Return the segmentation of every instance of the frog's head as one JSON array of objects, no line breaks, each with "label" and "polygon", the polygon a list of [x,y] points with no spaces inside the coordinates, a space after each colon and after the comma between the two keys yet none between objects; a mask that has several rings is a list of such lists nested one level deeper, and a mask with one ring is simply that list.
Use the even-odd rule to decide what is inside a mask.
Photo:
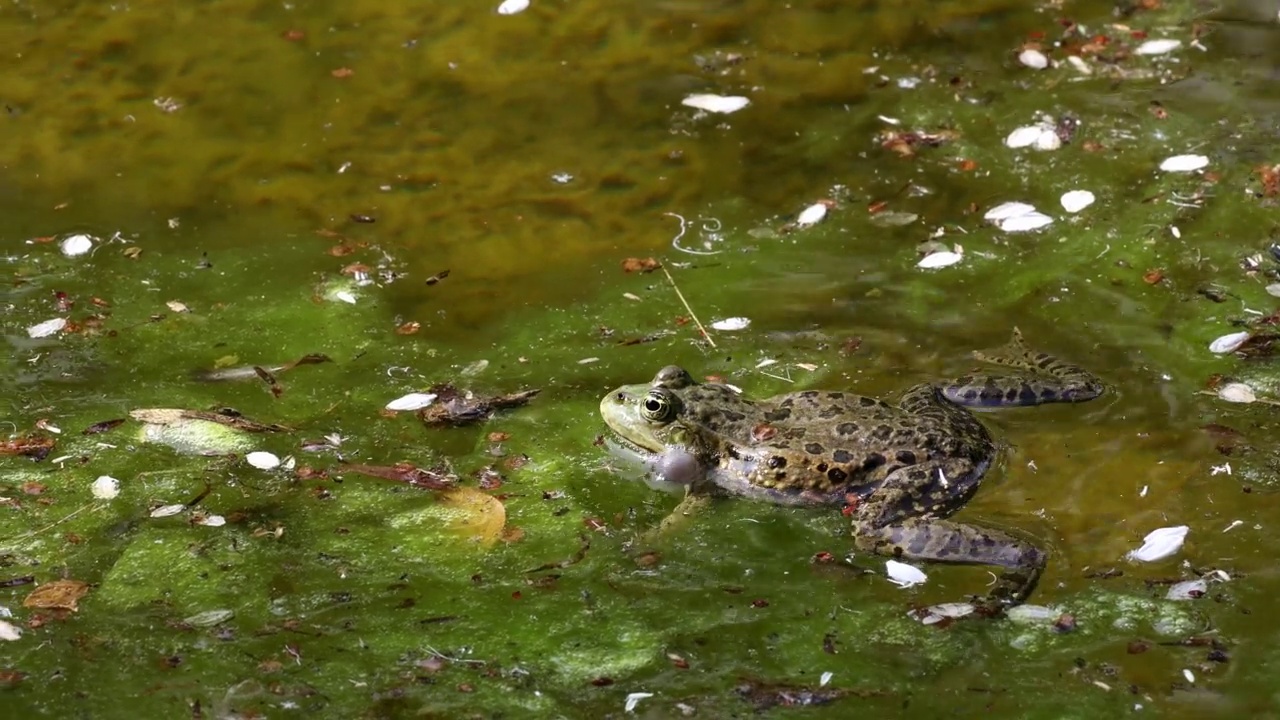
[{"label": "frog's head", "polygon": [[602,399],[600,407],[602,417],[609,428],[627,442],[646,452],[662,453],[674,447],[700,456],[718,444],[714,439],[726,412],[736,405],[744,403],[734,390],[725,385],[697,383],[687,371],[676,366],[662,368],[649,384],[626,385],[613,390]]}]

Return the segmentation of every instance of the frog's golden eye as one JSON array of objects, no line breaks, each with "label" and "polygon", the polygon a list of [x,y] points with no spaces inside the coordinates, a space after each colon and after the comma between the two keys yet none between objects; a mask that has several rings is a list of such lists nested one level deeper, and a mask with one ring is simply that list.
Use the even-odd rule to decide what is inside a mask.
[{"label": "frog's golden eye", "polygon": [[650,392],[641,403],[640,414],[646,420],[652,422],[662,422],[670,419],[674,409],[669,397],[664,393],[656,390]]}]

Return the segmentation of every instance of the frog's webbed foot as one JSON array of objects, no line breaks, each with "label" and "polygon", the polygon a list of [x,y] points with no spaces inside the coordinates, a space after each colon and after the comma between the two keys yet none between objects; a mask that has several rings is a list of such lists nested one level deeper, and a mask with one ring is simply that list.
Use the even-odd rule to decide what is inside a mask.
[{"label": "frog's webbed foot", "polygon": [[998,614],[1003,608],[1022,603],[1034,588],[1047,562],[1046,554],[1038,547],[999,530],[942,520],[912,518],[877,527],[864,525],[855,526],[855,542],[859,549],[887,556],[946,563],[977,564],[999,567],[1001,571],[992,588],[976,602],[988,614]]},{"label": "frog's webbed foot", "polygon": [[657,526],[641,532],[630,542],[631,551],[644,551],[681,531],[710,505],[714,498],[712,494],[698,490],[690,485],[680,502]]},{"label": "frog's webbed foot", "polygon": [[969,407],[1025,406],[1061,402],[1081,402],[1096,398],[1105,392],[1105,384],[1089,371],[1049,354],[1035,351],[1025,345],[1020,330],[1015,327],[1010,342],[1001,349],[989,353],[976,350],[973,354],[978,361],[1010,368],[1016,371],[1005,375],[971,374],[942,385],[943,394],[950,402]]}]

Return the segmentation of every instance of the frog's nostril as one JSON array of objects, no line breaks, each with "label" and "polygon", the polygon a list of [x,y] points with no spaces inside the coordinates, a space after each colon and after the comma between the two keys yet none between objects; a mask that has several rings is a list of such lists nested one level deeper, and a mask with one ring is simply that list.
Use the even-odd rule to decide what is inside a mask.
[{"label": "frog's nostril", "polygon": [[621,392],[615,393],[615,401],[619,403],[625,402],[625,394]]}]

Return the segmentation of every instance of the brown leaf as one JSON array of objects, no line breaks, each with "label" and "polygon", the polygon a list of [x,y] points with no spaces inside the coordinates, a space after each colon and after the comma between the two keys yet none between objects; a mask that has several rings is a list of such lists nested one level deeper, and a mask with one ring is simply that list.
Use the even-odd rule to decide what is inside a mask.
[{"label": "brown leaf", "polygon": [[416,334],[421,328],[421,322],[411,321],[398,326],[395,331],[399,335],[409,335]]},{"label": "brown leaf", "polygon": [[627,273],[639,272],[640,273],[648,273],[660,268],[662,264],[652,257],[642,258],[626,258],[622,263],[622,269]]},{"label": "brown leaf", "polygon": [[427,425],[459,426],[477,423],[488,419],[495,411],[523,406],[539,393],[541,389],[534,389],[508,394],[484,397],[464,395],[448,382],[433,386],[428,392],[438,395],[436,402],[430,406],[417,411],[418,417]]},{"label": "brown leaf", "polygon": [[127,421],[123,418],[117,418],[96,423],[86,428],[82,431],[82,435],[88,435],[97,434],[111,430]]},{"label": "brown leaf", "polygon": [[345,472],[353,472],[368,476],[407,484],[413,487],[423,488],[433,490],[446,490],[451,488],[456,479],[452,476],[437,472],[418,468],[412,464],[401,463],[391,467],[354,464],[348,464],[340,465],[338,469]]},{"label": "brown leaf", "polygon": [[1158,268],[1147,271],[1143,276],[1143,281],[1148,284],[1152,285],[1160,283],[1164,278],[1163,269]]},{"label": "brown leaf", "polygon": [[78,600],[88,593],[90,587],[88,583],[76,580],[66,579],[61,579],[44,583],[32,591],[23,601],[23,607],[43,609],[55,609],[68,610],[74,612],[78,610]]},{"label": "brown leaf", "polygon": [[18,455],[30,457],[37,461],[43,460],[53,448],[55,443],[54,439],[49,437],[26,436],[8,440],[0,440],[0,455]]},{"label": "brown leaf", "polygon": [[331,71],[331,75],[335,78],[343,79],[350,77],[354,74],[354,70],[346,67],[338,68]]}]

